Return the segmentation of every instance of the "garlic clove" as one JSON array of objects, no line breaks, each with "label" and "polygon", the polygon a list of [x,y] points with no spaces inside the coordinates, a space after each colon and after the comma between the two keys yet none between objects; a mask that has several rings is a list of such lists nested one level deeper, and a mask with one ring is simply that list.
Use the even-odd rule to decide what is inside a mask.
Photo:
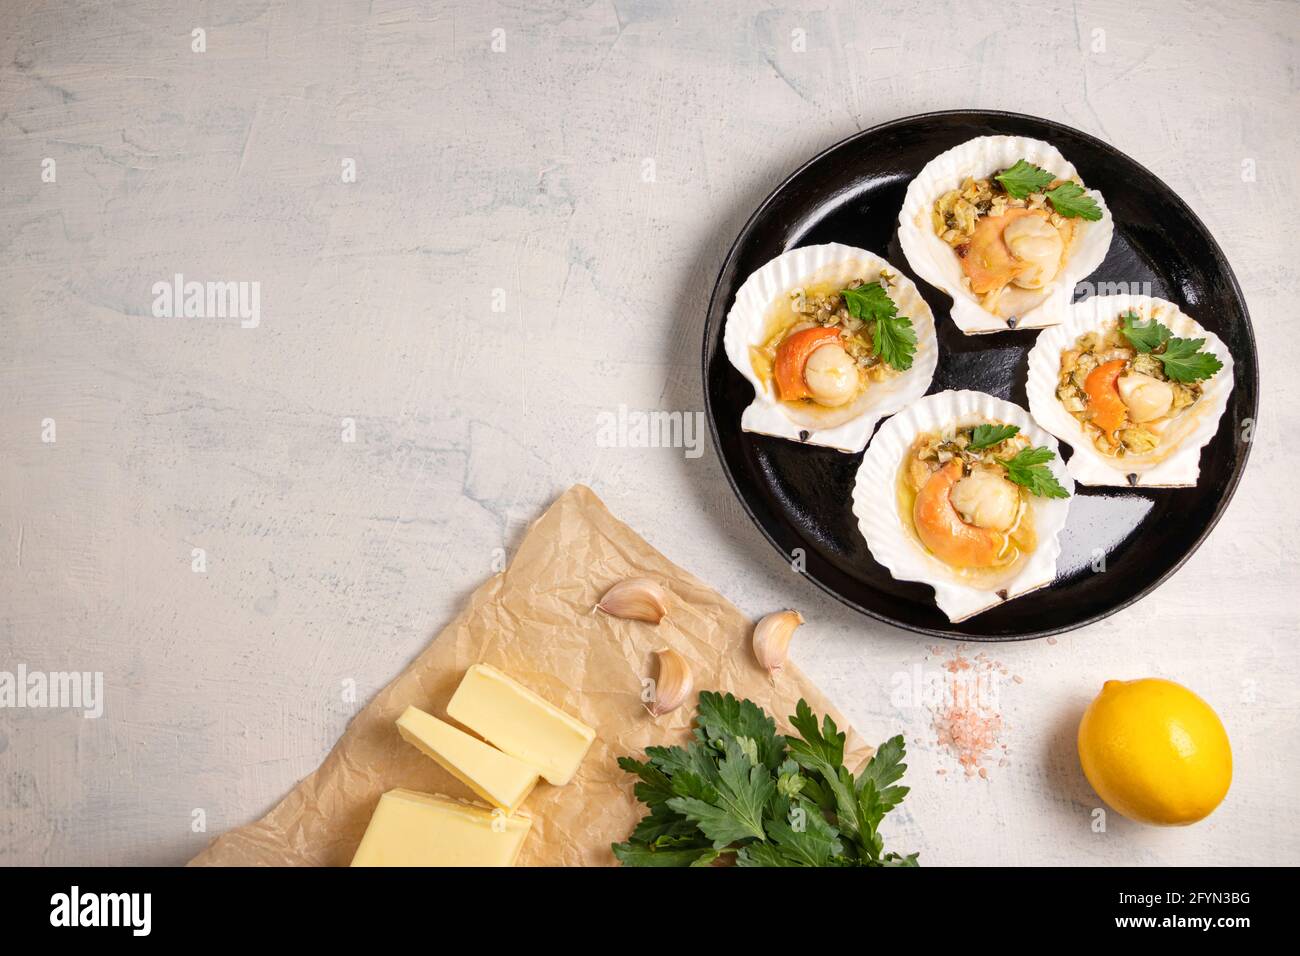
[{"label": "garlic clove", "polygon": [[685,657],[673,649],[667,648],[654,652],[658,658],[658,675],[653,686],[653,696],[645,705],[651,716],[658,717],[677,709],[687,698],[693,690],[693,674],[689,663]]},{"label": "garlic clove", "polygon": [[781,670],[787,658],[788,647],[794,632],[803,622],[802,616],[795,610],[785,610],[768,615],[759,621],[754,630],[752,643],[754,654],[760,666],[764,668],[774,680],[777,672]]},{"label": "garlic clove", "polygon": [[596,606],[600,610],[617,618],[635,620],[658,624],[667,612],[667,593],[663,587],[650,578],[637,577],[623,580],[611,587]]}]

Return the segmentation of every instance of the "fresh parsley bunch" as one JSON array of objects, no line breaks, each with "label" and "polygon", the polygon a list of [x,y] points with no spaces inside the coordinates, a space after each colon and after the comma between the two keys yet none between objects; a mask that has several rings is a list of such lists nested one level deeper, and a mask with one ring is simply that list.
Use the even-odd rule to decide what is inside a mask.
[{"label": "fresh parsley bunch", "polygon": [[903,737],[886,740],[856,777],[843,765],[845,738],[828,715],[820,724],[806,701],[800,700],[790,722],[800,736],[778,735],[775,721],[753,702],[714,692],[700,692],[694,737],[685,747],[648,747],[645,762],[623,756],[618,766],[639,778],[634,794],[650,809],[626,842],[612,845],[615,856],[626,866],[706,866],[728,858],[740,866],[917,866],[917,856],[885,852],[878,828],[883,817],[903,800],[909,788],[895,785],[906,769]]}]

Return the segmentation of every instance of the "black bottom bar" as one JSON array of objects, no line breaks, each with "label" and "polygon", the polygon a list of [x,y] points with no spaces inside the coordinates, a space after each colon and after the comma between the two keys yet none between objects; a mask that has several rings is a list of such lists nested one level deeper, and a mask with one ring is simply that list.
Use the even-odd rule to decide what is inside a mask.
[{"label": "black bottom bar", "polygon": [[493,947],[504,938],[626,940],[626,932],[677,935],[699,919],[714,923],[713,945],[726,944],[728,928],[804,939],[820,924],[825,930],[885,932],[896,944],[947,937],[976,939],[994,925],[1001,940],[1048,930],[1069,939],[1105,935],[1167,936],[1197,933],[1224,941],[1259,927],[1281,928],[1279,872],[1260,869],[928,869],[887,871],[803,870],[380,870],[50,869],[1,870],[6,935],[145,938],[210,942],[383,942],[401,928],[433,944],[481,934]]}]

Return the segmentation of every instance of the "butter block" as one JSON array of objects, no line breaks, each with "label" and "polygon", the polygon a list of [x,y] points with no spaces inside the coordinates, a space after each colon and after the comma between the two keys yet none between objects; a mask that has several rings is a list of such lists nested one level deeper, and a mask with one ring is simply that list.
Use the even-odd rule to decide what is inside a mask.
[{"label": "butter block", "polygon": [[355,867],[480,867],[513,866],[531,826],[531,819],[525,815],[508,816],[500,811],[446,797],[397,788],[386,792],[381,798],[351,864]]},{"label": "butter block", "polygon": [[537,768],[543,778],[555,786],[570,782],[595,737],[595,730],[557,708],[497,669],[485,664],[476,664],[469,668],[448,705],[448,715],[510,755]]},{"label": "butter block", "polygon": [[509,814],[513,814],[533,789],[539,778],[537,769],[413,706],[408,706],[396,723],[403,738],[434,760],[472,789],[478,796]]}]

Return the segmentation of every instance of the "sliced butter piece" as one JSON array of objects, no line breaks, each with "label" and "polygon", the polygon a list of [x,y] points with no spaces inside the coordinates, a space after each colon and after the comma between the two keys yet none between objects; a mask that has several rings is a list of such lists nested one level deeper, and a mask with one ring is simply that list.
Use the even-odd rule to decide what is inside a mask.
[{"label": "sliced butter piece", "polygon": [[478,866],[510,866],[514,864],[531,825],[531,819],[525,815],[507,816],[500,811],[438,795],[427,794],[400,788],[386,792],[381,798],[351,864],[355,867]]},{"label": "sliced butter piece", "polygon": [[438,763],[469,787],[480,797],[509,814],[513,814],[536,785],[539,777],[537,769],[454,727],[413,706],[409,706],[396,723],[401,736]]},{"label": "sliced butter piece", "polygon": [[477,664],[470,667],[448,705],[448,715],[508,754],[537,768],[544,779],[556,786],[570,781],[595,737],[595,730],[557,708],[497,669],[485,664]]}]

